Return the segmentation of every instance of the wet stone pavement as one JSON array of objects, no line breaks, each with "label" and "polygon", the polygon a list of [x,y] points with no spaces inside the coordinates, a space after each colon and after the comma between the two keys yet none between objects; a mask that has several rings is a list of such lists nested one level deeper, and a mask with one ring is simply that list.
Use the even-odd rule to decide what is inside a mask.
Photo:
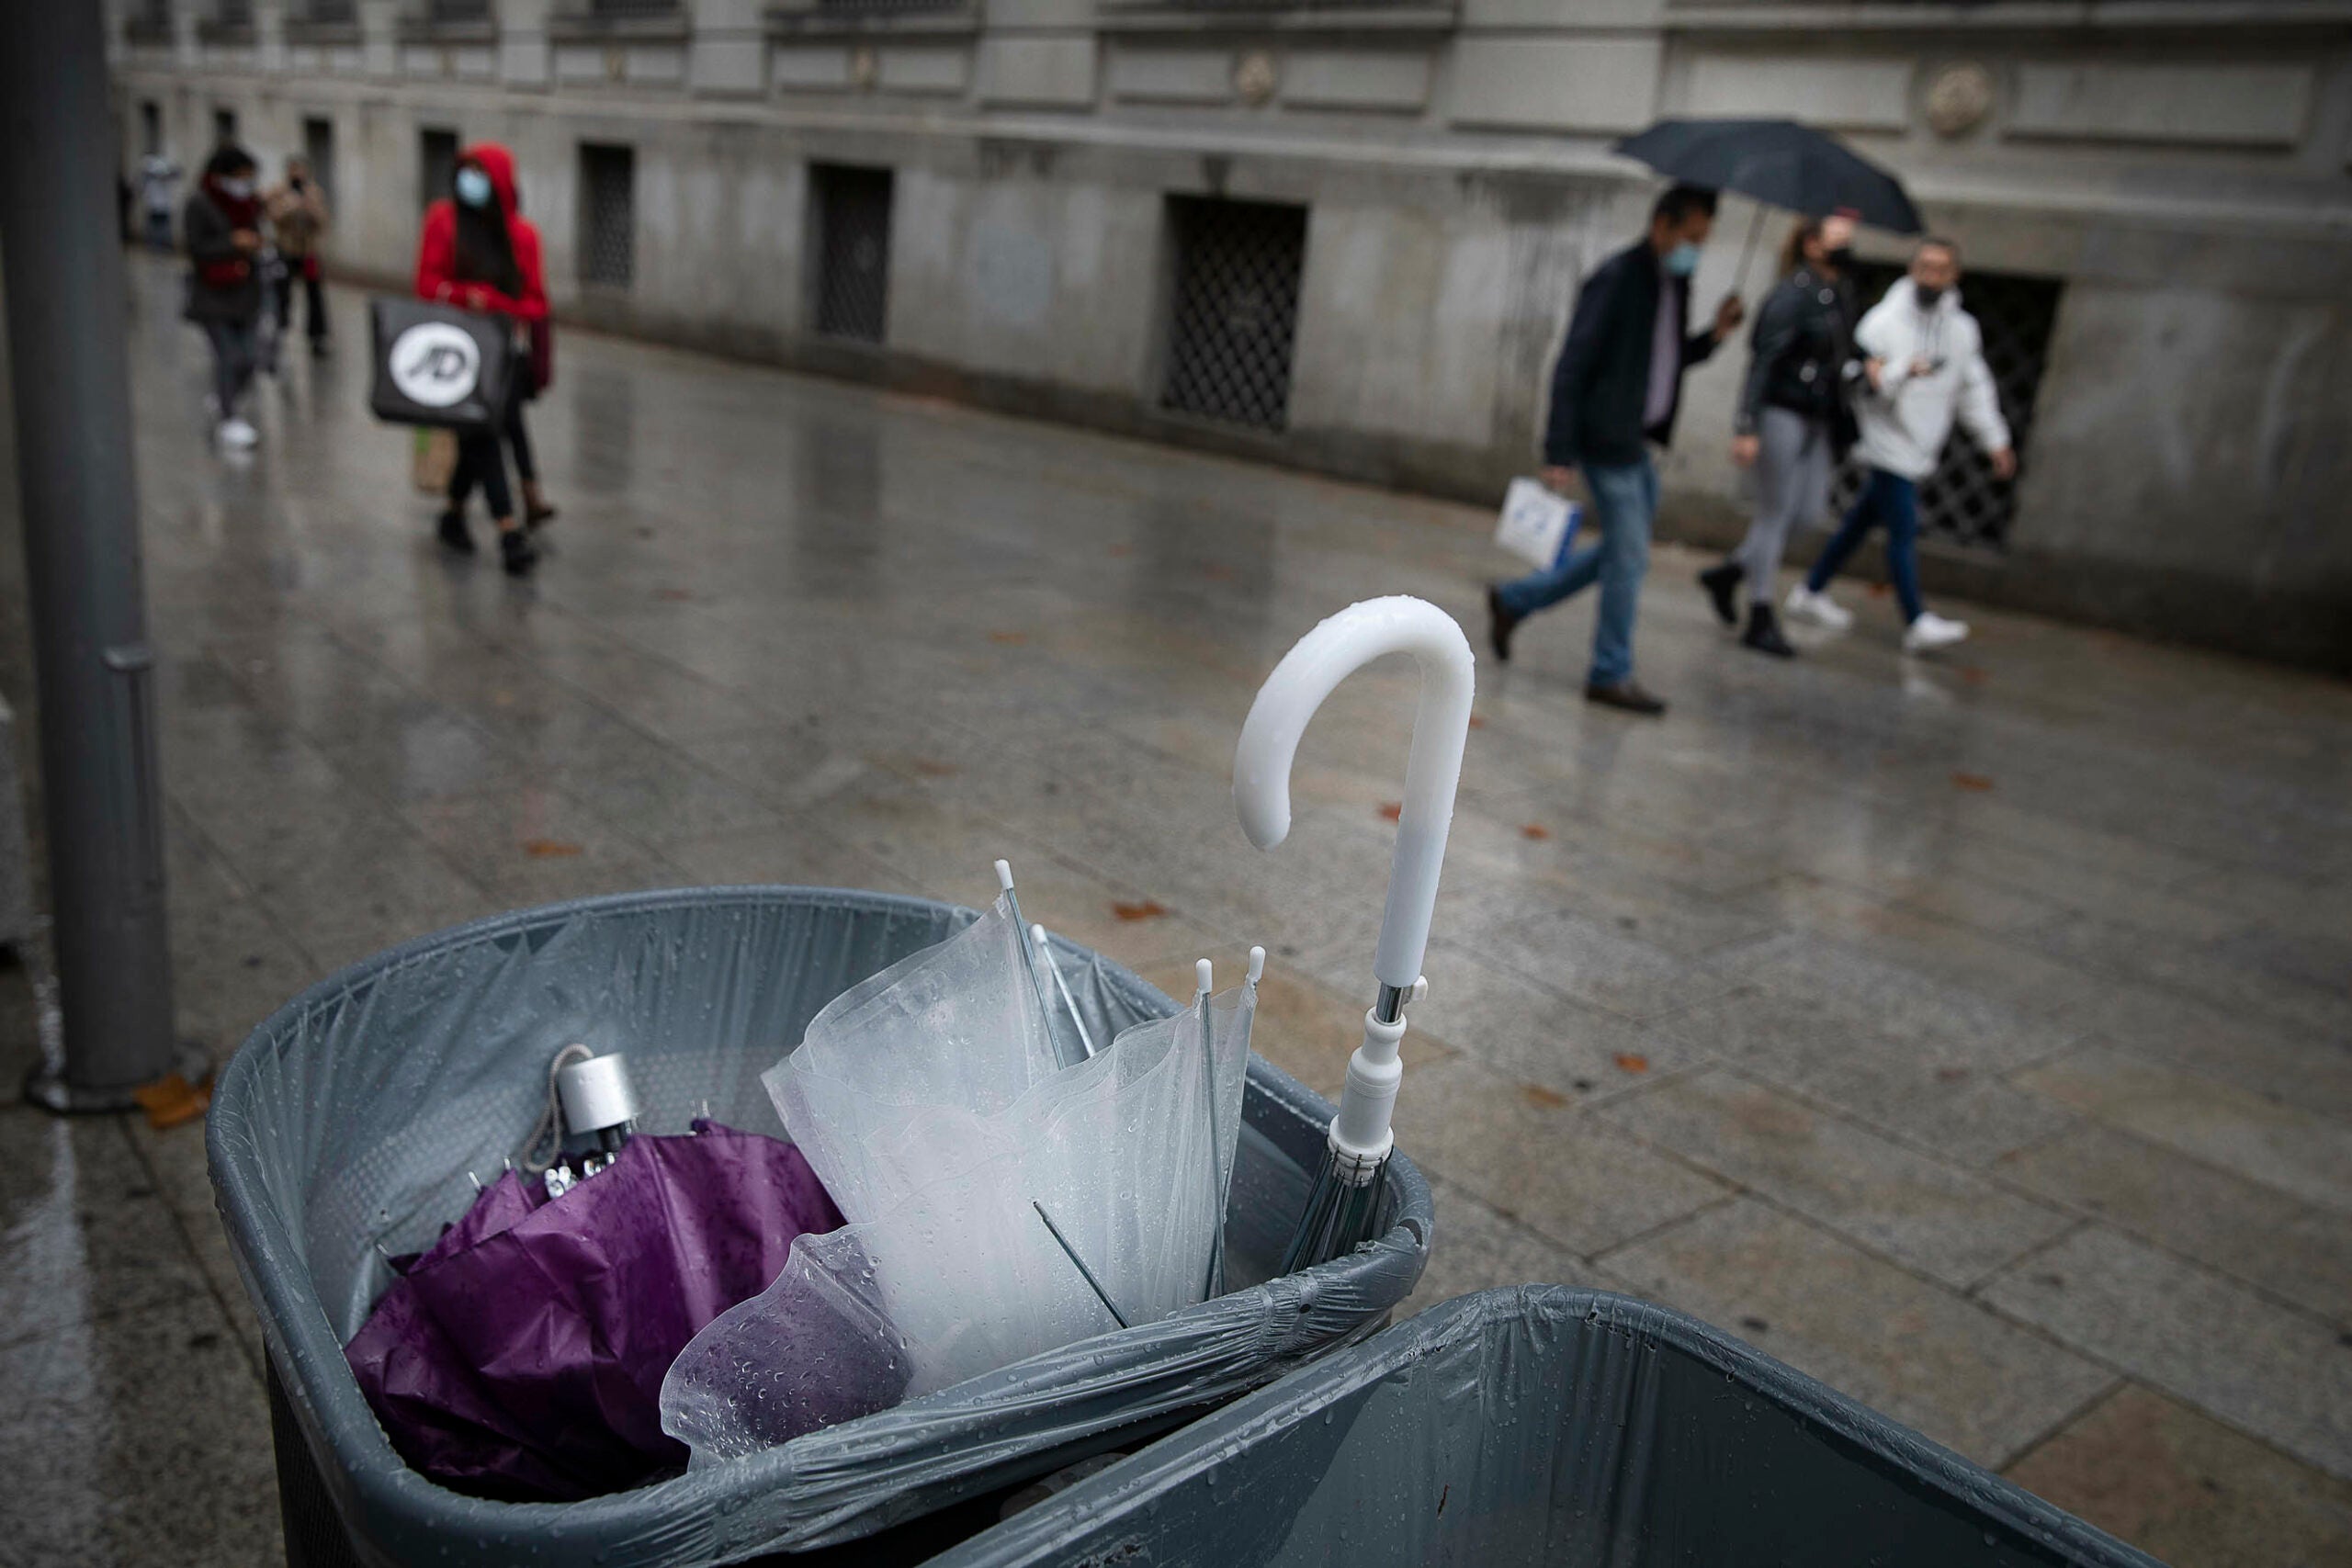
[{"label": "wet stone pavement", "polygon": [[[1418,1307],[1487,1285],[1546,1280],[1620,1288],[1690,1310],[2177,1563],[2344,1564],[2352,1541],[2352,689],[2301,675],[2003,615],[1973,614],[1979,637],[1939,663],[1902,660],[1888,603],[1854,592],[1860,625],[1781,666],[1732,647],[1690,582],[1696,558],[1661,547],[1643,607],[1641,674],[1676,705],[1662,724],[1589,709],[1577,697],[1589,602],[1528,626],[1508,671],[1481,659],[1479,708],[1396,1126],[1437,1188],[1441,1231]],[[1475,511],[571,333],[531,424],[561,518],[533,582],[436,550],[403,437],[365,412],[361,300],[337,295],[342,353],[263,387],[258,453],[224,464],[200,437],[201,344],[173,318],[171,275],[140,264],[132,344],[151,621],[159,649],[175,980],[183,1027],[219,1055],[312,977],[416,933],[507,908],[603,891],[724,881],[836,884],[981,901],[1009,855],[1032,915],[1177,988],[1193,957],[1272,949],[1259,1048],[1327,1093],[1337,1089],[1364,996],[1410,707],[1410,672],[1384,666],[1344,686],[1306,737],[1292,840],[1270,856],[1248,849],[1228,804],[1229,753],[1255,685],[1292,638],[1353,598],[1409,591],[1479,626],[1481,581],[1502,567]],[[277,1524],[258,1338],[212,1213],[198,1130],[7,1110],[0,1134],[0,1564],[269,1561]],[[17,547],[8,539],[0,683],[29,710]],[[27,985],[0,974],[10,1082],[33,1049]]]}]

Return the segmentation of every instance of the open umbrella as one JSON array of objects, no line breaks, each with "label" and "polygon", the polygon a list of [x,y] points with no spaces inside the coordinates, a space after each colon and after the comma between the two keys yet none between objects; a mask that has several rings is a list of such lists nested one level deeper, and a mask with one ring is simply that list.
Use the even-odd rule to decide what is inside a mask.
[{"label": "open umbrella", "polygon": [[702,1326],[773,1280],[799,1233],[835,1229],[842,1221],[798,1151],[779,1140],[696,1120],[692,1135],[633,1137],[594,1174],[552,1199],[544,1179],[506,1171],[381,1297],[345,1353],[395,1450],[414,1469],[458,1490],[509,1500],[573,1500],[631,1486],[685,1462],[686,1450],[661,1431],[657,1395],[671,1360]]},{"label": "open umbrella", "polygon": [[[1667,119],[1615,143],[1613,149],[1680,183],[1741,194],[1758,202],[1816,218],[1845,210],[1863,223],[1901,234],[1918,234],[1925,225],[1900,181],[1829,134],[1784,118]],[[1740,269],[1742,281],[1762,221],[1760,210],[1750,230]]]},{"label": "open umbrella", "polygon": [[1458,624],[1435,606],[1414,597],[1395,596],[1359,603],[1325,620],[1291,649],[1261,688],[1243,727],[1234,764],[1234,796],[1243,829],[1258,849],[1272,850],[1286,838],[1290,823],[1289,778],[1295,750],[1313,714],[1342,680],[1367,662],[1395,652],[1413,655],[1422,674],[1396,840],[1373,970],[1378,987],[1329,1132],[1327,1155],[1281,1269],[1284,1274],[1345,1254],[1373,1236],[1378,1180],[1393,1145],[1389,1122],[1400,1078],[1405,1004],[1425,989],[1421,969],[1471,716],[1475,683],[1473,653]]}]

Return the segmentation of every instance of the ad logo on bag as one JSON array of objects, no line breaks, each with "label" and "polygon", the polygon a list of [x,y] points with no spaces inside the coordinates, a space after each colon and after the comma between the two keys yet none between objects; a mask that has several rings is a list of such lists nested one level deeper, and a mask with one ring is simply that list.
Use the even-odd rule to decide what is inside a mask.
[{"label": "ad logo on bag", "polygon": [[430,408],[448,408],[474,393],[480,375],[480,348],[472,336],[459,327],[442,321],[427,321],[409,328],[395,340],[389,356],[390,376],[398,390],[414,404]]}]

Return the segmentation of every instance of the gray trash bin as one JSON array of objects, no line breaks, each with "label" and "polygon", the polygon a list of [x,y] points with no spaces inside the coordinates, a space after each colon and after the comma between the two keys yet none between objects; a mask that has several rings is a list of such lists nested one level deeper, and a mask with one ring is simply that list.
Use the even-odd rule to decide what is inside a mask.
[{"label": "gray trash bin", "polygon": [[1711,1568],[1725,1564],[2003,1568],[2061,1564],[2156,1568],[2152,1559],[1809,1378],[1681,1314],[1623,1297],[1555,1286],[1527,1286],[1463,1297],[1287,1376],[933,1560],[932,1568],[1007,1568],[1051,1563],[1380,1568],[1555,1564],[1617,1568]]},{"label": "gray trash bin", "polygon": [[[473,1197],[467,1172],[496,1170],[540,1112],[549,1058],[565,1043],[627,1051],[651,1132],[680,1131],[706,1101],[722,1122],[769,1129],[775,1116],[758,1079],[835,994],[973,919],[970,910],[888,896],[807,888],[741,888],[628,895],[523,911],[421,939],[324,980],[262,1023],[220,1075],[208,1122],[209,1164],[230,1243],[266,1335],[289,1558],[299,1564],[589,1562],[628,1568],[708,1563],[855,1540],[1151,1436],[1374,1329],[1419,1277],[1432,1229],[1430,1191],[1408,1158],[1389,1162],[1382,1237],[1349,1257],[1292,1276],[1268,1279],[1320,1158],[1330,1106],[1264,1061],[1252,1059],[1227,1234],[1233,1292],[1149,1325],[1107,1334],[751,1458],[569,1506],[495,1503],[444,1489],[401,1464],[366,1403],[341,1351],[390,1278],[382,1257],[423,1247]],[[1058,942],[1056,953],[1097,1039],[1176,1006],[1125,969]]]}]

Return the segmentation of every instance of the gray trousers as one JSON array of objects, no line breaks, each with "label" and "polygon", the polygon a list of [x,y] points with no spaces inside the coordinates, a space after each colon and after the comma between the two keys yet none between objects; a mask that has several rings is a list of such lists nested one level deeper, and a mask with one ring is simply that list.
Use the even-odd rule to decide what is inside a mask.
[{"label": "gray trousers", "polygon": [[1760,449],[1755,468],[1756,507],[1744,539],[1731,557],[1743,567],[1753,604],[1770,604],[1773,598],[1777,574],[1788,537],[1798,525],[1826,513],[1834,467],[1826,425],[1787,410],[1767,406],[1760,413],[1758,429]]}]

